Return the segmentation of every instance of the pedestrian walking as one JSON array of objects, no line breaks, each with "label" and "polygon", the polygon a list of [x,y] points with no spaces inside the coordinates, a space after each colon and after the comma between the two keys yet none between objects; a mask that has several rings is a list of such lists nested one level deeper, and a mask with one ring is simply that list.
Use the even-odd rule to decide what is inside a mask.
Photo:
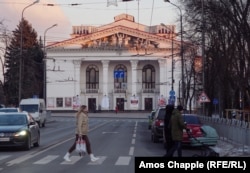
[{"label": "pedestrian walking", "polygon": [[170,149],[167,154],[167,157],[173,157],[173,156],[176,150],[178,154],[178,157],[182,157],[182,145],[183,133],[183,129],[186,129],[186,124],[184,122],[182,115],[183,108],[180,104],[176,109],[173,110],[172,115],[170,121],[171,133],[172,139],[174,143],[172,147]]},{"label": "pedestrian walking", "polygon": [[67,161],[71,161],[70,159],[70,155],[76,148],[76,142],[80,136],[83,140],[85,140],[87,152],[90,157],[90,160],[93,162],[98,160],[100,158],[95,157],[92,152],[90,142],[88,136],[87,137],[89,125],[88,115],[88,109],[86,105],[81,105],[77,113],[76,114],[76,128],[75,135],[76,137],[74,143],[69,149],[67,153],[65,154],[64,159]]},{"label": "pedestrian walking", "polygon": [[166,111],[164,119],[164,132],[165,146],[166,154],[163,156],[166,157],[167,155],[167,154],[172,147],[174,142],[173,142],[172,138],[171,129],[170,122],[173,110],[174,110],[174,105],[172,105],[168,104],[170,105],[166,105]]}]

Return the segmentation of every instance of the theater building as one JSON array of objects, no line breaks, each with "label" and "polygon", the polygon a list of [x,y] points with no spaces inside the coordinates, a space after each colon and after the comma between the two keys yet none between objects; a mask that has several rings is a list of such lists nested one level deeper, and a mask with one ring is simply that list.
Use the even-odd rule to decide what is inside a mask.
[{"label": "theater building", "polygon": [[63,41],[51,44],[46,47],[46,102],[48,110],[71,110],[81,104],[87,105],[90,112],[101,110],[114,110],[117,106],[119,111],[151,111],[160,105],[164,105],[168,102],[173,101],[176,106],[181,98],[180,89],[181,70],[180,51],[180,40],[177,39],[176,26],[172,25],[162,26],[163,25],[148,26],[135,22],[134,17],[128,14],[121,14],[114,17],[114,21],[105,25],[97,27],[84,25],[72,27],[72,31],[71,38]]}]

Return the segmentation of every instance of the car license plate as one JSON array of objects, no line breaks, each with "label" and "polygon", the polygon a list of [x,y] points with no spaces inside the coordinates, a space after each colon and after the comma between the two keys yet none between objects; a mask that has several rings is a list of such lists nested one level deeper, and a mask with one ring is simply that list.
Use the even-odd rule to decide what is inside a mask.
[{"label": "car license plate", "polygon": [[10,141],[10,138],[0,138],[0,141],[5,142],[6,141]]}]

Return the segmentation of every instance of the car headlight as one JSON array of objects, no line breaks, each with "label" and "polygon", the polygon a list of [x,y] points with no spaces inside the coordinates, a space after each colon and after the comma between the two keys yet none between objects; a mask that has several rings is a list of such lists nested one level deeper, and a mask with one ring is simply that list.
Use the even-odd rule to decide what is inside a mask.
[{"label": "car headlight", "polygon": [[23,130],[22,131],[15,133],[15,135],[13,136],[17,137],[22,136],[26,136],[27,135],[27,131]]}]

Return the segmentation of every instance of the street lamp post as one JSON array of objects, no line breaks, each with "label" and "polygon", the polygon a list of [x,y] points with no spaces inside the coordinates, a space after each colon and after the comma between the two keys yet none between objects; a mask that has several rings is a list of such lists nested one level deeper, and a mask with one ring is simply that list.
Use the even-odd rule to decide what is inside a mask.
[{"label": "street lamp post", "polygon": [[161,23],[161,25],[170,30],[171,34],[171,48],[172,50],[171,54],[172,52],[171,59],[172,57],[172,61],[171,65],[172,63],[171,76],[171,90],[174,91],[174,39],[173,41],[174,38],[173,33],[174,35],[173,30],[174,29],[167,27],[169,26],[164,25],[166,24]]},{"label": "street lamp post", "polygon": [[18,102],[19,100],[18,104],[19,104],[21,100],[22,90],[22,59],[23,49],[22,51],[23,47],[23,22],[24,20],[23,15],[25,10],[35,4],[39,2],[39,0],[37,0],[35,1],[31,4],[25,7],[22,11],[21,19],[20,32],[20,38],[21,36],[20,40],[21,38],[20,43],[20,55],[19,70],[19,91]]},{"label": "street lamp post", "polygon": [[181,38],[181,53],[180,51],[181,55],[181,71],[182,75],[181,73],[182,89],[182,104],[185,109],[187,107],[184,104],[185,100],[184,97],[185,93],[184,86],[185,82],[184,84],[184,63],[183,48],[183,28],[182,15],[182,11],[180,7],[172,3],[168,0],[164,0],[164,2],[167,2],[178,8],[180,12],[180,23],[181,27],[180,25],[181,32],[180,30]]},{"label": "street lamp post", "polygon": [[45,30],[44,35],[44,42],[43,46],[44,50],[44,81],[43,94],[43,98],[45,101],[46,104],[46,79],[47,81],[46,76],[46,70],[47,72],[46,63],[46,34],[48,30],[58,25],[56,24],[53,25]]}]

